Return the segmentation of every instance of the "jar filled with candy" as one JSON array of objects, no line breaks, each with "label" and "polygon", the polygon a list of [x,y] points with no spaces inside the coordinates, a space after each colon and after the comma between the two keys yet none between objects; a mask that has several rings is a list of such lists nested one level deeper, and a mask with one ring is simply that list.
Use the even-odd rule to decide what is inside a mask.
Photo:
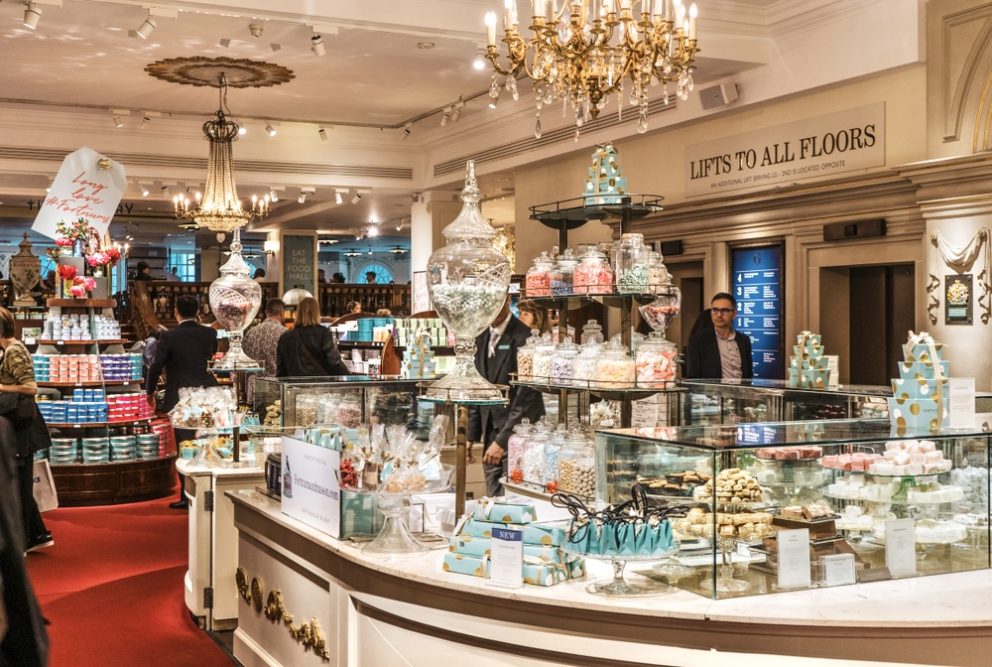
[{"label": "jar filled with candy", "polygon": [[667,340],[662,332],[655,331],[638,346],[636,356],[636,377],[638,386],[644,388],[666,388],[677,380],[678,358],[678,348],[673,342]]},{"label": "jar filled with candy", "polygon": [[602,353],[602,344],[595,342],[587,342],[580,346],[579,352],[575,359],[571,384],[582,387],[589,387],[591,382],[595,377],[597,364]]},{"label": "jar filled with candy", "polygon": [[555,352],[551,365],[551,383],[556,384],[569,384],[573,379],[575,360],[579,353],[579,346],[574,343],[571,339],[566,338],[564,342],[560,344],[556,347]]},{"label": "jar filled with candy", "polygon": [[534,356],[539,339],[538,332],[532,329],[532,334],[527,340],[524,346],[520,347],[517,352],[518,380],[524,382],[528,382],[532,381]]},{"label": "jar filled with candy", "polygon": [[664,263],[661,253],[653,251],[649,252],[648,277],[648,292],[653,294],[658,292],[662,287],[671,284],[671,277],[667,268]]},{"label": "jar filled with candy", "polygon": [[570,295],[573,291],[573,285],[574,273],[580,259],[578,259],[570,248],[566,248],[558,257],[550,276],[550,285],[552,294],[556,296]]},{"label": "jar filled with candy", "polygon": [[555,264],[554,260],[550,257],[547,251],[542,251],[538,256],[534,258],[532,265],[525,275],[525,290],[527,298],[551,296],[551,273],[554,268]]},{"label": "jar filled with candy", "polygon": [[556,493],[558,490],[558,473],[559,453],[566,440],[568,434],[564,424],[560,424],[552,434],[544,447],[543,478],[543,482],[544,488],[547,493]]},{"label": "jar filled with candy", "polygon": [[596,319],[590,319],[583,327],[580,341],[583,345],[591,343],[599,344],[603,344],[605,340],[602,325],[598,323]]},{"label": "jar filled with candy", "polygon": [[529,439],[525,442],[522,457],[523,481],[537,485],[542,485],[544,476],[544,450],[550,438],[551,432],[546,424],[540,422],[531,430]]},{"label": "jar filled with candy", "polygon": [[617,258],[617,267],[616,276],[618,291],[622,293],[644,293],[647,289],[648,281],[648,268],[650,260],[649,249],[645,246],[643,234],[633,232],[623,234]]},{"label": "jar filled with candy", "polygon": [[550,334],[544,334],[536,346],[533,359],[533,371],[532,382],[544,384],[547,384],[551,376],[551,366],[555,349],[555,345]]},{"label": "jar filled with candy", "polygon": [[636,377],[636,368],[634,359],[630,357],[626,348],[616,336],[605,348],[603,354],[597,362],[593,386],[605,389],[613,389],[628,388],[634,385]]},{"label": "jar filled with candy", "polygon": [[566,493],[570,493],[583,498],[593,498],[595,494],[596,469],[595,462],[595,452],[593,441],[580,431],[574,431],[568,435],[565,446],[559,454],[558,469],[558,475],[559,491]]},{"label": "jar filled with candy", "polygon": [[524,478],[523,471],[523,456],[525,447],[533,428],[528,418],[524,418],[521,423],[514,427],[513,432],[508,441],[507,462],[507,475],[511,482],[518,483],[522,482]]},{"label": "jar filled with candy", "polygon": [[614,292],[614,272],[607,256],[594,246],[589,246],[580,257],[580,261],[575,270],[573,282],[575,294],[610,294]]}]

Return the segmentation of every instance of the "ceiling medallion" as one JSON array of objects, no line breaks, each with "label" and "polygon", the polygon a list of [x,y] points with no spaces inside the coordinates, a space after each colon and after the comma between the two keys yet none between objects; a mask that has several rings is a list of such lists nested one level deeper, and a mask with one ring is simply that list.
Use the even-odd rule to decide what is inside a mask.
[{"label": "ceiling medallion", "polygon": [[167,81],[186,85],[219,87],[222,74],[228,86],[234,88],[250,88],[274,86],[289,82],[296,76],[289,68],[267,62],[223,57],[210,58],[197,56],[191,57],[174,58],[157,61],[146,66],[145,71],[151,76]]}]

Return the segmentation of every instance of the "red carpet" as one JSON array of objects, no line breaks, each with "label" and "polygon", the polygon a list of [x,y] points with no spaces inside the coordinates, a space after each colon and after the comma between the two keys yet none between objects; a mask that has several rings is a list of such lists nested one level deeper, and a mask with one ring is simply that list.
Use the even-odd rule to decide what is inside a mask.
[{"label": "red carpet", "polygon": [[50,667],[230,667],[234,662],[191,620],[183,600],[183,581],[187,559],[187,513],[167,508],[176,496],[165,499],[128,505],[59,509],[43,515],[56,545],[27,556],[30,575],[49,625],[52,648]]}]

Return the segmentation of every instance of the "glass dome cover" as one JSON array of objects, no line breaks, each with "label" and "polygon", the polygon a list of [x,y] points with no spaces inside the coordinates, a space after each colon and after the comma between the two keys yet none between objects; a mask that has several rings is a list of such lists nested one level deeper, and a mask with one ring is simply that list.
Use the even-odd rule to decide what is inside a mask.
[{"label": "glass dome cover", "polygon": [[500,390],[481,376],[475,368],[475,338],[489,326],[501,311],[507,297],[511,271],[509,260],[491,245],[496,232],[482,216],[479,206],[480,194],[476,179],[474,161],[468,161],[462,196],[463,206],[457,218],[442,231],[448,243],[429,257],[427,268],[429,293],[435,310],[455,336],[456,363],[453,371],[432,385],[426,393],[430,397],[453,400],[498,400],[502,398]]},{"label": "glass dome cover", "polygon": [[250,277],[251,269],[241,255],[240,229],[236,229],[230,248],[230,258],[219,270],[221,276],[210,284],[208,296],[210,307],[216,319],[229,334],[229,349],[225,356],[214,364],[214,370],[256,369],[260,367],[259,363],[245,354],[241,346],[244,329],[252,322],[261,305],[262,293],[260,285]]}]

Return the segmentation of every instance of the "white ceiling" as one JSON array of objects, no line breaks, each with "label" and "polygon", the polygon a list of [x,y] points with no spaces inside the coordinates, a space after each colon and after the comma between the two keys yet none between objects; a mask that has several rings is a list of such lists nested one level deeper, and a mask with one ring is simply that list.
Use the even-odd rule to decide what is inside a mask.
[{"label": "white ceiling", "polygon": [[[222,56],[263,60],[290,68],[297,77],[273,88],[230,90],[227,103],[238,120],[250,119],[251,133],[236,145],[236,158],[277,162],[385,166],[378,150],[387,145],[407,162],[387,166],[416,166],[422,141],[445,141],[443,131],[436,114],[418,123],[411,141],[400,141],[398,128],[408,121],[488,89],[490,68],[476,72],[470,64],[484,37],[483,14],[490,9],[501,12],[502,0],[363,0],[348,2],[297,0],[154,0],[155,7],[177,17],[156,19],[158,28],[145,40],[128,35],[144,21],[149,3],[138,0],[41,0],[42,18],[34,32],[22,26],[24,3],[0,0],[0,111],[63,109],[86,121],[74,128],[68,121],[48,134],[21,132],[15,141],[3,137],[0,117],[0,145],[43,146],[69,151],[89,142],[118,152],[176,154],[206,158],[206,144],[199,140],[198,125],[217,108],[216,90],[169,83],[147,75],[145,66],[159,59],[195,56]],[[697,81],[714,80],[760,66],[767,50],[775,49],[769,32],[781,22],[832,10],[835,4],[856,4],[862,0],[699,0],[701,55]],[[360,204],[335,204],[336,181],[313,181],[274,170],[270,183],[283,188],[272,216],[257,228],[284,227],[349,232],[365,226],[371,218],[396,226],[408,218],[415,185],[367,188]],[[42,162],[13,169],[0,162],[0,214],[14,206],[24,218],[24,200],[41,196],[58,166]],[[147,200],[138,195],[137,176],[127,197],[136,210],[163,216],[170,209],[160,185],[167,182],[195,183],[200,174],[150,173],[139,174],[152,193]],[[483,178],[484,214],[502,225],[514,220],[512,173]],[[331,141],[314,145],[317,124],[386,127],[392,130],[335,129]],[[328,54],[319,58],[309,50],[312,33],[322,33]],[[113,109],[129,110],[126,129],[114,130],[109,119]],[[484,98],[466,106],[464,115],[487,119]],[[263,120],[280,127],[279,139],[260,138]],[[153,113],[152,132],[137,130],[142,111]],[[304,206],[295,202],[302,186],[315,188]],[[265,26],[258,40],[248,33],[251,22]],[[258,183],[258,175],[248,175],[238,183]],[[522,15],[530,2],[518,0]],[[231,40],[228,49],[220,45],[221,38]],[[428,41],[434,48],[417,48]]]}]

